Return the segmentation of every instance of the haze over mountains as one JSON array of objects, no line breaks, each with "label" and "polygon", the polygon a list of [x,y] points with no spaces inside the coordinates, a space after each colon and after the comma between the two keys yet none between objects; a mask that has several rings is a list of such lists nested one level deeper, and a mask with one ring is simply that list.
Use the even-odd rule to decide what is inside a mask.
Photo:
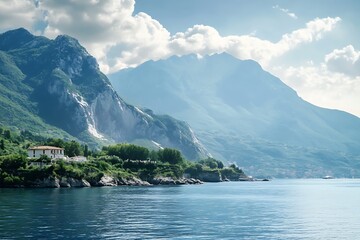
[{"label": "haze over mountains", "polygon": [[42,37],[34,36],[25,29],[21,28],[0,34],[0,124],[25,129],[44,135],[54,137],[77,138],[91,145],[95,145],[99,142],[136,142],[145,145],[152,145],[176,148],[182,151],[184,155],[190,159],[195,159],[208,154],[202,146],[186,122],[178,121],[168,116],[157,116],[150,111],[145,112],[123,101],[113,89],[107,77],[100,72],[97,62],[74,38],[62,35],[53,40]]},{"label": "haze over mountains", "polygon": [[313,177],[325,175],[346,176],[360,176],[360,118],[344,112],[317,107],[301,99],[294,90],[285,85],[282,81],[266,72],[254,61],[241,61],[227,54],[218,54],[199,58],[194,55],[175,57],[164,60],[147,62],[133,69],[126,69],[109,76],[117,92],[127,101],[138,106],[149,108],[160,114],[167,114],[188,122],[199,136],[200,140],[210,151],[214,156],[232,162],[236,162],[250,174],[266,176],[289,177]]},{"label": "haze over mountains", "polygon": [[[277,78],[266,72],[255,61],[242,61],[225,54],[199,57],[192,55],[147,62],[135,68],[123,70],[110,76],[111,80],[119,94],[115,92],[108,78],[100,72],[97,62],[75,39],[68,36],[59,36],[53,40],[32,35],[23,28],[0,34],[0,124],[30,130],[47,136],[79,139],[94,146],[100,142],[133,142],[148,146],[172,147],[181,150],[189,160],[207,156],[209,150],[214,157],[236,163],[248,173],[257,176],[290,177],[316,177],[326,175],[342,177],[360,176],[360,119],[345,112],[320,108],[300,99],[294,91]],[[181,120],[179,121],[169,116],[155,114],[168,114]]]}]

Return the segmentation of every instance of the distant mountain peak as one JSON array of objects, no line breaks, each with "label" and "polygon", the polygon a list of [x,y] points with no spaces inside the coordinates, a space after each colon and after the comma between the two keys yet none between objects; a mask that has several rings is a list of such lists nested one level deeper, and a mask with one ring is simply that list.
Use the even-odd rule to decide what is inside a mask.
[{"label": "distant mountain peak", "polygon": [[[259,172],[261,168],[278,176],[316,176],[316,171],[320,172],[330,168],[330,159],[343,159],[343,153],[360,155],[360,135],[355,133],[360,132],[360,121],[347,114],[331,110],[321,109],[301,99],[294,90],[285,84],[278,78],[263,70],[259,64],[252,60],[240,60],[226,53],[206,55],[199,59],[195,54],[183,56],[174,56],[164,60],[150,61],[132,69],[120,71],[109,76],[115,88],[122,97],[131,103],[145,108],[149,108],[159,114],[169,114],[190,124],[198,134],[199,138],[212,153],[216,157],[236,162],[240,165],[247,167],[249,171]],[[355,162],[347,161],[342,163],[351,165],[350,169],[354,170]],[[332,171],[342,172],[332,166]]]},{"label": "distant mountain peak", "polygon": [[85,51],[86,51],[85,48],[82,47],[77,39],[74,38],[67,35],[58,35],[54,40],[54,44],[55,44],[60,47],[69,47],[81,49]]},{"label": "distant mountain peak", "polygon": [[24,28],[19,28],[17,29],[8,31],[4,33],[0,34],[0,50],[5,50],[5,51],[13,49],[18,48],[31,41],[36,37],[29,32],[29,31]]},{"label": "distant mountain peak", "polygon": [[12,126],[29,128],[37,131],[46,132],[50,127],[64,130],[66,133],[85,141],[91,141],[95,142],[105,140],[120,142],[143,141],[145,145],[154,142],[166,147],[178,148],[190,159],[196,159],[207,153],[195,136],[193,132],[187,124],[166,116],[149,115],[123,101],[113,89],[108,79],[99,69],[97,62],[76,39],[66,35],[61,35],[52,40],[39,36],[34,36],[23,28],[0,34],[0,77],[0,121]]},{"label": "distant mountain peak", "polygon": [[74,38],[67,35],[59,35],[53,40],[51,45],[52,47],[51,49],[56,66],[58,67],[66,73],[71,77],[75,76],[80,74],[84,67],[87,67],[96,71],[100,71],[99,66],[95,58],[90,55],[84,47],[80,44],[78,40]]},{"label": "distant mountain peak", "polygon": [[28,30],[22,27],[12,30],[7,31],[6,33],[10,35],[12,34],[16,34],[18,36],[33,36]]}]

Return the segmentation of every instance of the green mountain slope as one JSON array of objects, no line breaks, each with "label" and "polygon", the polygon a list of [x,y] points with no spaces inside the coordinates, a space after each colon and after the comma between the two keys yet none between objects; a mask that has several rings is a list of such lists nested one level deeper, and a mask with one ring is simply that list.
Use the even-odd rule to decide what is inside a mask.
[{"label": "green mountain slope", "polygon": [[34,36],[24,29],[17,29],[0,34],[0,120],[2,124],[28,130],[55,137],[68,138],[76,138],[94,146],[100,143],[143,141],[163,147],[178,148],[188,159],[195,159],[208,154],[199,142],[187,123],[176,120],[168,116],[160,116],[150,113],[146,113],[139,109],[124,102],[113,89],[107,77],[101,72],[95,59],[81,46],[77,40],[68,36],[59,36],[53,40],[42,37]]}]

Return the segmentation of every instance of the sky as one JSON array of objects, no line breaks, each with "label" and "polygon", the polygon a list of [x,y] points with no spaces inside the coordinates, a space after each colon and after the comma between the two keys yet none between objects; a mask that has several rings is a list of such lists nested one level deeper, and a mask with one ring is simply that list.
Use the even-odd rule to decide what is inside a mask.
[{"label": "sky", "polygon": [[240,59],[251,59],[257,61],[267,71],[278,77],[297,92],[300,97],[318,106],[346,111],[360,117],[360,33],[359,29],[360,19],[360,0],[304,0],[300,1],[280,0],[151,0],[61,0],[1,0],[0,5],[0,32],[22,27],[37,35],[42,35],[52,39],[61,34],[66,34],[76,38],[98,60],[101,70],[107,74],[129,67],[134,67],[146,61],[164,59],[174,55],[196,54],[200,56],[226,52]]}]

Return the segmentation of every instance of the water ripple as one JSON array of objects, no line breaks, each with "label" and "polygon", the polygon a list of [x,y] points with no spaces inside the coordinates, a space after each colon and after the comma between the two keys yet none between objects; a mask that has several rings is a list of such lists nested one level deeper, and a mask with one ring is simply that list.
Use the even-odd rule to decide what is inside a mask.
[{"label": "water ripple", "polygon": [[338,181],[300,180],[278,180],[266,183],[233,183],[207,184],[199,186],[165,187],[114,187],[74,189],[0,189],[0,239],[227,239],[267,239],[357,239],[360,234],[360,210],[358,206],[360,199],[360,180]]}]

